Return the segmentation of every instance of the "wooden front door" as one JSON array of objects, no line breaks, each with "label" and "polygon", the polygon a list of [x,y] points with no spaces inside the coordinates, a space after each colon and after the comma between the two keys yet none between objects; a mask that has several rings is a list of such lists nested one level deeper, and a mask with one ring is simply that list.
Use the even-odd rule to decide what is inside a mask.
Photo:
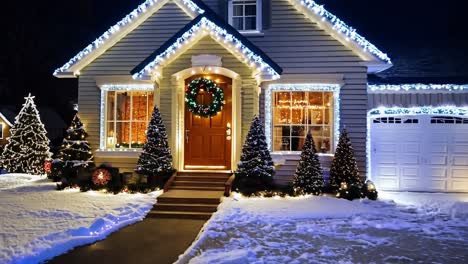
[{"label": "wooden front door", "polygon": [[[184,168],[187,170],[201,170],[205,169],[214,170],[231,170],[231,140],[232,135],[228,135],[228,130],[233,131],[232,124],[232,79],[218,75],[212,75],[208,76],[202,75],[198,75],[190,78],[185,81],[186,86],[194,79],[202,77],[208,77],[215,81],[223,89],[225,98],[225,104],[222,110],[216,115],[209,118],[202,118],[191,113],[185,104],[185,132],[184,139],[185,143]],[[197,103],[207,105],[211,103],[212,99],[210,94],[201,91],[197,97]]]}]

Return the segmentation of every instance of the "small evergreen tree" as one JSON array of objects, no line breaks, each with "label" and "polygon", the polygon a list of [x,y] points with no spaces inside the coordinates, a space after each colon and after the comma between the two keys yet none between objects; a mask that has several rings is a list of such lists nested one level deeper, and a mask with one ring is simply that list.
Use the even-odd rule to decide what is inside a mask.
[{"label": "small evergreen tree", "polygon": [[147,141],[139,158],[137,166],[135,170],[137,173],[147,175],[151,177],[154,176],[166,177],[171,175],[174,171],[172,163],[172,157],[168,142],[167,134],[159,110],[155,105],[153,112],[152,117],[147,130]]},{"label": "small evergreen tree", "polygon": [[3,167],[8,171],[12,173],[43,174],[45,173],[44,164],[46,159],[49,159],[51,155],[49,147],[50,142],[46,134],[47,133],[41,121],[38,111],[34,102],[34,97],[29,94],[24,104],[19,114],[16,116],[14,124],[10,131],[11,135],[8,139],[8,142],[5,147],[2,156]]},{"label": "small evergreen tree", "polygon": [[78,114],[76,114],[73,119],[71,124],[69,128],[67,129],[65,137],[61,146],[58,152],[57,158],[63,162],[65,167],[86,167],[93,162],[93,157],[90,145],[86,139],[88,135],[84,128],[83,124],[80,119]]},{"label": "small evergreen tree", "polygon": [[321,195],[324,183],[322,170],[312,135],[308,132],[303,148],[300,160],[295,173],[293,182],[293,186],[295,193],[300,194],[308,194]]},{"label": "small evergreen tree", "polygon": [[330,172],[330,187],[331,191],[335,192],[339,190],[342,183],[346,183],[345,187],[346,186],[352,187],[354,185],[362,184],[360,177],[358,168],[351,142],[348,136],[346,129],[343,129],[341,132],[338,145],[335,154],[334,158],[331,165]]},{"label": "small evergreen tree", "polygon": [[236,179],[233,185],[235,189],[237,189],[243,193],[250,194],[259,191],[269,189],[271,188],[272,178],[275,171],[274,164],[269,151],[264,132],[263,126],[259,118],[256,115],[253,120],[248,134],[242,150],[241,158],[236,171],[235,170]]}]

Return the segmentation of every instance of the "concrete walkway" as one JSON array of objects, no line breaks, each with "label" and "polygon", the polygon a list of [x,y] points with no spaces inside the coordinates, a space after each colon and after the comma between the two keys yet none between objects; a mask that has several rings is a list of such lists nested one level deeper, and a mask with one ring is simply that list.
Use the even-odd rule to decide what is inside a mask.
[{"label": "concrete walkway", "polygon": [[64,255],[55,258],[47,263],[59,264],[64,263],[68,264],[97,263],[101,264],[106,263],[116,264],[121,263],[156,263],[160,264],[173,263],[191,244],[195,239],[206,220],[147,218],[141,222],[122,229],[112,234],[106,239],[87,246],[79,247]]}]

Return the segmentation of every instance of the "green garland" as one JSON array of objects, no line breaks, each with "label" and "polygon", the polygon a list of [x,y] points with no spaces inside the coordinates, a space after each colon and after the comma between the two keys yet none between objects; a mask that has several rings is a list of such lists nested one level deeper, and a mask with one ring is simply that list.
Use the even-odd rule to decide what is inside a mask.
[{"label": "green garland", "polygon": [[[224,93],[222,89],[213,81],[208,79],[202,78],[198,78],[194,80],[187,86],[185,94],[185,101],[190,112],[194,114],[203,118],[208,118],[213,116],[220,112],[225,104],[224,99]],[[208,93],[213,95],[213,100],[211,104],[207,105],[201,105],[196,102],[197,95],[199,94],[200,90],[204,90]]]}]

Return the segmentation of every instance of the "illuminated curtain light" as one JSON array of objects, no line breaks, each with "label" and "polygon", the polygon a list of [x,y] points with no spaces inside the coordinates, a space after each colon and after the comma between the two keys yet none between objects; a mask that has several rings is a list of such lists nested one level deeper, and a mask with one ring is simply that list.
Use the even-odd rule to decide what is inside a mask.
[{"label": "illuminated curtain light", "polygon": [[373,109],[368,112],[367,119],[367,138],[366,142],[367,164],[367,170],[371,180],[372,179],[371,162],[372,155],[371,154],[371,119],[377,116],[382,116],[389,115],[393,116],[398,115],[445,115],[464,116],[468,116],[468,107],[460,107],[454,106],[448,105],[450,106],[441,106],[435,107],[431,106],[419,107],[406,108],[398,107],[381,107]]},{"label": "illuminated curtain light", "polygon": [[339,114],[340,105],[340,101],[339,97],[340,91],[340,85],[336,84],[316,84],[311,83],[311,84],[270,84],[266,90],[265,97],[265,120],[266,140],[270,150],[273,150],[272,137],[273,130],[272,125],[273,120],[272,103],[272,93],[277,91],[279,92],[283,91],[285,92],[298,91],[315,92],[313,91],[324,92],[333,92],[334,102],[334,145],[336,146],[339,136],[340,112]]},{"label": "illuminated curtain light", "polygon": [[[71,67],[81,60],[89,54],[103,45],[114,35],[120,32],[122,28],[127,26],[137,19],[143,14],[149,11],[151,7],[164,0],[146,0],[135,9],[114,25],[112,26],[98,38],[81,51],[61,67],[54,71],[54,75],[56,75],[67,71]],[[192,11],[199,14],[203,14],[205,11],[199,7],[193,2],[189,0],[182,0],[183,4]]]},{"label": "illuminated curtain light", "polygon": [[446,84],[396,84],[398,85],[390,84],[386,84],[374,85],[370,84],[367,89],[371,92],[394,92],[407,91],[405,92],[414,91],[428,91],[426,92],[435,91],[461,91],[468,90],[468,85]]},{"label": "illuminated curtain light", "polygon": [[133,75],[133,79],[142,79],[146,76],[151,75],[154,71],[156,76],[159,74],[157,70],[159,66],[161,66],[164,61],[174,56],[181,47],[193,40],[201,34],[209,34],[205,31],[209,31],[211,36],[219,41],[223,38],[223,44],[227,44],[230,48],[235,50],[235,54],[243,58],[242,61],[251,68],[258,69],[261,71],[265,71],[270,75],[273,80],[280,78],[280,75],[258,55],[252,51],[233,35],[228,33],[227,30],[220,27],[205,17],[203,17],[198,23],[194,25],[163,52],[157,56],[154,60],[147,65],[139,72]]},{"label": "illuminated curtain light", "polygon": [[[100,119],[100,150],[115,150],[113,149],[106,149],[106,133],[105,129],[106,115],[106,99],[108,91],[140,91],[153,92],[154,88],[153,84],[106,84],[101,86],[101,105],[100,112],[101,110]],[[148,104],[154,102],[152,98],[148,98]],[[152,111],[152,105],[148,107],[148,111]],[[119,149],[119,151],[126,151],[126,149]],[[149,112],[149,117],[151,114]]]},{"label": "illuminated curtain light", "polygon": [[357,33],[355,29],[349,26],[337,17],[325,9],[323,5],[318,5],[315,1],[311,0],[289,0],[293,2],[299,3],[313,12],[317,15],[321,17],[321,21],[327,22],[331,24],[336,32],[345,36],[347,41],[352,41],[358,45],[366,52],[368,52],[389,64],[391,64],[391,60],[388,55],[380,50],[374,45],[364,38],[364,37]]}]

